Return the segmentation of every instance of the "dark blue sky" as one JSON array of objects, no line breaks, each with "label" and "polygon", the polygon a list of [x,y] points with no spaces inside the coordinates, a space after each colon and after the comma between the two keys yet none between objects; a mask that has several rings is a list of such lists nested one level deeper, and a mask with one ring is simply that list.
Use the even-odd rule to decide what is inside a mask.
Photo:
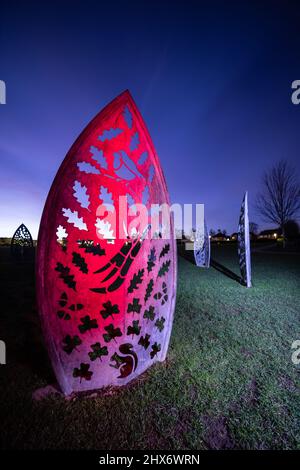
[{"label": "dark blue sky", "polygon": [[[0,2],[0,78],[7,83],[7,105],[0,105],[0,236],[10,236],[22,220],[36,237],[43,205],[56,171],[73,141],[90,120],[107,103],[126,88],[130,90],[144,117],[161,160],[173,203],[204,203],[209,227],[236,230],[241,200],[245,189],[249,190],[250,202],[254,200],[263,171],[281,158],[287,158],[300,173],[299,142],[300,107],[291,103],[291,81],[300,78],[300,5],[286,1],[209,1],[130,1],[96,2],[88,1],[8,1]],[[250,208],[250,219],[265,227]]]}]

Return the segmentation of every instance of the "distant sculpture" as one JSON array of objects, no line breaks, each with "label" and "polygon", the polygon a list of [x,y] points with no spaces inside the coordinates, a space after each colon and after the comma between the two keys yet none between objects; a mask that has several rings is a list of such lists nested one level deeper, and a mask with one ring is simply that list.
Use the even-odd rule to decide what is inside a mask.
[{"label": "distant sculpture", "polygon": [[27,254],[32,254],[33,246],[33,242],[32,237],[29,231],[26,226],[22,223],[17,229],[14,234],[11,241],[11,252],[12,256],[19,258],[26,257]]},{"label": "distant sculpture", "polygon": [[197,266],[202,267],[209,268],[210,264],[210,240],[205,220],[204,223],[197,227],[196,232],[196,236],[194,244],[194,253],[195,261]]},{"label": "distant sculpture", "polygon": [[241,208],[238,230],[238,253],[242,282],[246,287],[251,287],[251,269],[250,246],[249,219],[248,216],[248,193],[246,192],[244,196]]}]

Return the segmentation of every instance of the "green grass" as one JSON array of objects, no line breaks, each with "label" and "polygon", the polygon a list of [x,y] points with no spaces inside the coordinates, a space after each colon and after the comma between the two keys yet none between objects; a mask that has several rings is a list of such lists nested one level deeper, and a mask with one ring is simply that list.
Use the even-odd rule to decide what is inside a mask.
[{"label": "green grass", "polygon": [[[300,448],[299,429],[300,420],[299,379],[300,366],[293,365],[291,358],[291,343],[299,338],[300,288],[299,255],[258,253],[253,255],[253,289],[247,289],[213,268],[207,270],[199,269],[183,258],[178,259],[178,282],[176,312],[170,346],[166,362],[157,364],[128,387],[98,393],[96,397],[78,396],[68,401],[59,396],[35,402],[31,398],[33,391],[54,381],[42,344],[36,310],[34,306],[34,280],[32,267],[13,265],[2,248],[1,283],[4,290],[0,319],[0,338],[7,344],[7,365],[0,367],[0,389],[1,439],[3,448],[130,449],[204,449],[208,448],[271,449]],[[212,255],[217,261],[238,274],[238,267],[234,247],[228,248],[215,246]]]}]

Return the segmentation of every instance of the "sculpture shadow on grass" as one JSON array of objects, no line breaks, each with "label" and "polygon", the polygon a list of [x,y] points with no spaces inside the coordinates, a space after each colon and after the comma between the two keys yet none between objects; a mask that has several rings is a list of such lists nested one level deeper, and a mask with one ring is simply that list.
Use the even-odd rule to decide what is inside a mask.
[{"label": "sculpture shadow on grass", "polygon": [[242,278],[235,273],[213,259],[212,258],[210,263],[212,267],[223,274],[242,285],[244,285]]},{"label": "sculpture shadow on grass", "polygon": [[[215,260],[211,258],[210,262],[210,266],[220,272],[226,276],[242,285],[244,285],[242,278],[232,271],[220,263]],[[194,265],[196,265],[194,257],[194,252],[191,250],[187,250],[186,251],[184,247],[178,247],[178,254],[188,261]]]}]

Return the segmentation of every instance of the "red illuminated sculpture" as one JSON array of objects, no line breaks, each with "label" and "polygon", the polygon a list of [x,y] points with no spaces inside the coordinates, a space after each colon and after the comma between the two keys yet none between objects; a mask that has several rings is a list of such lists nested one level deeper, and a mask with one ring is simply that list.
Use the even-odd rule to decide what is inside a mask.
[{"label": "red illuminated sculpture", "polygon": [[[130,94],[126,91],[104,108],[90,123],[72,146],[61,166],[51,187],[43,213],[39,233],[37,259],[37,293],[39,310],[44,334],[51,361],[59,384],[65,395],[75,391],[94,389],[110,385],[123,385],[144,371],[156,361],[163,361],[166,356],[172,326],[176,285],[176,249],[172,222],[168,239],[164,235],[164,224],[159,224],[155,232],[147,219],[133,225],[142,210],[138,204],[142,204],[148,216],[152,214],[151,204],[169,203],[168,193],[160,164],[144,122]],[[127,223],[124,217],[124,209],[128,217]]]}]

